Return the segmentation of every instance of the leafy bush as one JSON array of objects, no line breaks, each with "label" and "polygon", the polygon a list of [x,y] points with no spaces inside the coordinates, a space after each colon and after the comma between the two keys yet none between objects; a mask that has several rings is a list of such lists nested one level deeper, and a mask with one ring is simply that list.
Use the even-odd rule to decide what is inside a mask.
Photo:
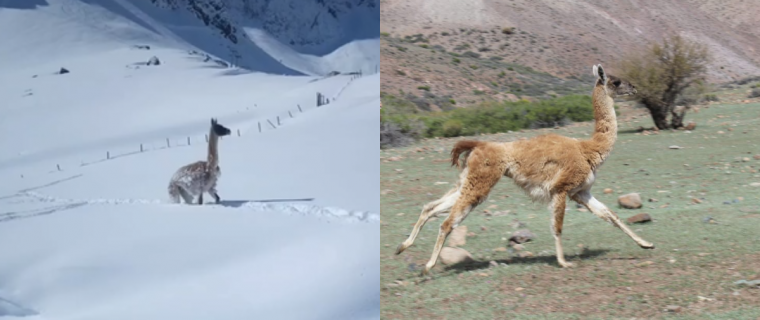
[{"label": "leafy bush", "polygon": [[442,132],[445,137],[455,137],[460,135],[462,131],[463,127],[463,123],[459,120],[455,119],[450,119],[446,121],[445,121],[442,126]]},{"label": "leafy bush", "polygon": [[752,90],[748,96],[749,98],[753,98],[760,97],[760,89],[756,88]]},{"label": "leafy bush", "polygon": [[714,94],[705,94],[703,98],[704,101],[719,101],[719,98]]},{"label": "leafy bush", "polygon": [[[416,102],[409,98],[426,99],[422,97],[415,97],[411,95],[401,98],[381,92],[383,104],[381,111],[381,148],[407,145],[420,137],[453,137],[514,131],[527,128],[562,126],[569,123],[593,120],[593,109],[590,95],[573,95],[535,102],[524,100],[516,102],[485,102],[472,108],[458,108],[441,112],[423,112],[414,106]],[[453,105],[454,99],[435,97],[434,103],[448,102]]]}]

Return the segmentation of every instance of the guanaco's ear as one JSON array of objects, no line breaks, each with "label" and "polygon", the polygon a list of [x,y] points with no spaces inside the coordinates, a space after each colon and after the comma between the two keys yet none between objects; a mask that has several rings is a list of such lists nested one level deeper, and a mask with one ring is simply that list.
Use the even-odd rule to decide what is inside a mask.
[{"label": "guanaco's ear", "polygon": [[211,118],[211,124],[214,125],[217,123],[216,119],[215,118]]},{"label": "guanaco's ear", "polygon": [[595,76],[602,81],[602,82],[605,86],[607,82],[607,77],[605,73],[601,64],[597,64],[599,65],[594,65],[593,70]]}]

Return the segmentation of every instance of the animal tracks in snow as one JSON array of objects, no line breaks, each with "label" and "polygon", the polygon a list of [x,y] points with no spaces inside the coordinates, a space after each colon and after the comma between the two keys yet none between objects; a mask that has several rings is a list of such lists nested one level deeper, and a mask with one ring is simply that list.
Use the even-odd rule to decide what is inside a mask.
[{"label": "animal tracks in snow", "polygon": [[[286,199],[284,200],[222,200],[220,204],[214,204],[210,203],[203,206],[205,208],[215,207],[225,210],[239,210],[280,212],[292,215],[313,216],[331,219],[335,219],[352,222],[379,222],[379,214],[370,212],[350,210],[334,207],[323,207],[305,204],[292,203],[299,201],[310,201],[314,199]],[[27,218],[59,212],[76,208],[87,205],[155,205],[178,206],[188,206],[188,208],[195,208],[199,206],[189,206],[185,204],[176,204],[156,199],[133,199],[129,198],[115,199],[72,199],[49,196],[37,192],[24,190],[13,196],[3,197],[10,203],[32,203],[49,204],[47,207],[5,212],[0,212],[0,222],[23,218]]]}]

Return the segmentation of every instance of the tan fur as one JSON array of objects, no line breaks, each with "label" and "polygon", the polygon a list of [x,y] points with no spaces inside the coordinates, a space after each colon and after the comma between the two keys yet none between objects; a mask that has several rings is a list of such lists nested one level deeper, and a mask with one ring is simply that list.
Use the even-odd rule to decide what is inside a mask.
[{"label": "tan fur", "polygon": [[421,228],[430,217],[450,210],[450,214],[441,225],[433,253],[422,274],[426,274],[435,265],[446,238],[453,228],[463,221],[471,210],[485,200],[492,188],[503,175],[511,178],[533,201],[549,203],[552,214],[552,232],[554,236],[558,263],[565,268],[573,265],[565,261],[560,237],[562,232],[567,197],[587,207],[591,212],[621,229],[643,248],[655,248],[652,244],[643,240],[627,228],[615,214],[590,194],[590,189],[594,183],[596,171],[608,157],[616,140],[617,126],[613,100],[614,96],[636,93],[635,87],[625,81],[605,74],[600,64],[593,68],[597,79],[592,95],[595,123],[595,130],[590,140],[579,140],[553,134],[539,136],[532,139],[503,143],[466,140],[457,142],[451,152],[451,165],[459,167],[459,156],[464,154],[463,169],[456,186],[441,198],[424,206],[422,212],[409,237],[397,247],[397,255],[412,245]]}]

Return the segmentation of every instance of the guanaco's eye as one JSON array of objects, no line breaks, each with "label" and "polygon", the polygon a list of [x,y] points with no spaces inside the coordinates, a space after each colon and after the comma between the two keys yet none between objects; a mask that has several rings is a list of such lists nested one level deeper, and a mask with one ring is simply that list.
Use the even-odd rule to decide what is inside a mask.
[{"label": "guanaco's eye", "polygon": [[617,87],[618,86],[621,84],[621,80],[615,80],[614,82],[613,80],[613,85]]}]

